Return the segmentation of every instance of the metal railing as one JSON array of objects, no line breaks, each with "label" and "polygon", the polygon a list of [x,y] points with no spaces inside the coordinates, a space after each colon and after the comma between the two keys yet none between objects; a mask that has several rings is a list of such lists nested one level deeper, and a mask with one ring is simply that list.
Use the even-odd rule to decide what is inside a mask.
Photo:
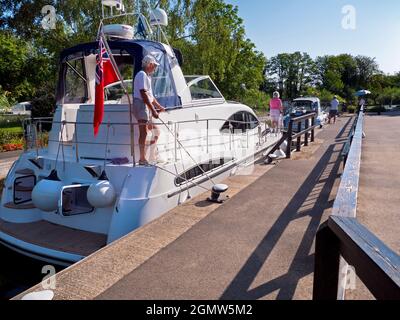
[{"label": "metal railing", "polygon": [[355,267],[357,274],[377,299],[400,299],[400,258],[356,220],[362,148],[362,141],[364,134],[364,109],[362,108],[350,132],[349,137],[342,153],[345,164],[345,169],[342,176],[341,182],[329,221],[322,225],[317,234],[316,241],[314,283],[313,297],[317,300],[344,300],[345,296],[349,263]]},{"label": "metal railing", "polygon": [[[250,139],[256,139],[259,145],[266,142],[268,138],[264,133],[268,129],[262,130],[262,124],[258,122],[258,128],[249,129],[249,125],[254,125],[254,122],[237,121],[224,119],[216,119],[202,119],[163,123],[154,122],[152,125],[162,128],[167,126],[167,132],[174,140],[173,145],[174,159],[178,162],[180,150],[182,147],[180,143],[187,143],[193,140],[205,139],[205,144],[190,145],[189,147],[197,146],[205,148],[208,154],[213,146],[214,147],[213,141],[215,136],[210,135],[210,123],[215,122],[221,122],[221,129],[224,124],[228,123],[228,127],[226,131],[220,129],[219,132],[223,134],[229,134],[229,150],[232,150],[234,144],[240,142],[244,136],[246,140],[245,144],[249,149],[250,143]],[[61,126],[73,126],[73,139],[69,140],[58,134],[58,139],[53,139],[49,138],[48,142],[59,143],[63,145],[75,145],[76,161],[79,162],[79,145],[120,146],[125,146],[128,148],[139,145],[135,143],[112,142],[106,141],[86,141],[82,139],[78,139],[78,126],[82,125],[93,126],[92,122],[55,121],[51,118],[34,118],[32,119],[26,119],[23,124],[27,149],[34,149],[38,150],[40,146],[39,139],[43,134],[43,129],[44,125]],[[201,137],[186,139],[180,139],[180,125],[204,124],[205,137]],[[110,122],[104,125],[112,127],[130,127],[129,123]],[[132,164],[136,164],[135,154],[132,150]],[[132,123],[133,129],[143,124]],[[241,126],[243,129],[234,129]],[[135,142],[135,133],[132,138]]]}]

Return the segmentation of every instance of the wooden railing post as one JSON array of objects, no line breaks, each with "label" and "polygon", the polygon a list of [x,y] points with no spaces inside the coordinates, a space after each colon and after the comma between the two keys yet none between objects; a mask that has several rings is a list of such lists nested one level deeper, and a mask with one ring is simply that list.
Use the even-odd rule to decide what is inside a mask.
[{"label": "wooden railing post", "polygon": [[315,140],[315,116],[313,116],[312,119],[312,125],[311,138],[311,142],[314,142]]},{"label": "wooden railing post", "polygon": [[[309,145],[309,133],[310,132],[306,131],[305,136],[305,141],[304,145],[307,146]],[[305,122],[305,130],[309,129],[309,119],[306,119]]]},{"label": "wooden railing post", "polygon": [[337,300],[340,259],[340,245],[339,241],[328,225],[326,221],[320,228],[316,237],[315,260],[314,273],[313,296],[313,300]]},{"label": "wooden railing post", "polygon": [[[300,135],[297,139],[296,151],[299,152],[301,151],[301,137]],[[299,122],[298,125],[298,133],[301,132],[301,122]]]},{"label": "wooden railing post", "polygon": [[340,300],[345,298],[344,292],[342,296],[338,297],[339,292],[346,290],[347,283],[347,279],[342,280],[342,274],[347,273],[347,266],[339,262],[344,258],[346,262],[353,266],[356,273],[352,275],[354,281],[356,274],[377,300],[400,300],[400,257],[354,218],[337,216],[331,216],[327,222],[321,226],[317,234],[316,240],[313,297],[314,300]]},{"label": "wooden railing post", "polygon": [[286,158],[289,159],[291,158],[291,151],[293,135],[293,120],[290,120],[288,130],[288,142],[286,154]]}]

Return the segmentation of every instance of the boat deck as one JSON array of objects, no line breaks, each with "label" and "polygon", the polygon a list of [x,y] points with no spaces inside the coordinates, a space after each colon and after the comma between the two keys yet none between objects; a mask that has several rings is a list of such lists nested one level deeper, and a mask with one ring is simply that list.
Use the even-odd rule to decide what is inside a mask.
[{"label": "boat deck", "polygon": [[84,256],[88,256],[106,245],[107,237],[106,235],[83,231],[53,224],[43,220],[38,222],[21,224],[17,223],[11,223],[0,219],[0,231],[18,239],[29,243],[51,249]]}]

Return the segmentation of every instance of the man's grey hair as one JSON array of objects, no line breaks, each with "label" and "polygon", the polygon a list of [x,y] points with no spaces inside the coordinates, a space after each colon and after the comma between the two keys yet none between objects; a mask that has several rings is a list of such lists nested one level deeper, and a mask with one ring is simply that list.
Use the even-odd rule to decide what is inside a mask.
[{"label": "man's grey hair", "polygon": [[276,92],[273,92],[273,98],[280,98],[280,93],[278,91],[274,91]]},{"label": "man's grey hair", "polygon": [[147,55],[143,58],[142,63],[142,68],[144,68],[148,66],[148,65],[152,63],[156,65],[157,66],[159,66],[159,64],[155,58],[151,55]]}]

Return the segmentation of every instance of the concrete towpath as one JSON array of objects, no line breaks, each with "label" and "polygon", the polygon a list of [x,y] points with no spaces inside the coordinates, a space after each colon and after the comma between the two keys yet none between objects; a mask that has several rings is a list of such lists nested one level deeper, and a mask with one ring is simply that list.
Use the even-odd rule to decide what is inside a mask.
[{"label": "concrete towpath", "polygon": [[[357,219],[396,253],[400,254],[400,165],[400,111],[384,113],[380,116],[374,115],[367,115],[365,118],[365,132],[366,136],[363,142],[358,201],[357,214]],[[346,299],[374,299],[373,297],[361,282],[357,281],[355,289],[347,292]]]},{"label": "concrete towpath", "polygon": [[1,152],[0,155],[0,179],[1,179],[5,178],[8,172],[12,165],[18,158],[22,152],[23,151],[13,151],[11,152]]},{"label": "concrete towpath", "polygon": [[328,127],[318,135],[319,142],[301,154],[295,155],[293,160],[284,160],[252,184],[198,223],[180,237],[98,296],[97,299],[245,299],[312,299],[314,252],[314,239],[319,226],[328,218],[340,181],[342,166],[340,155],[353,121],[352,117],[341,117],[336,124]]}]

